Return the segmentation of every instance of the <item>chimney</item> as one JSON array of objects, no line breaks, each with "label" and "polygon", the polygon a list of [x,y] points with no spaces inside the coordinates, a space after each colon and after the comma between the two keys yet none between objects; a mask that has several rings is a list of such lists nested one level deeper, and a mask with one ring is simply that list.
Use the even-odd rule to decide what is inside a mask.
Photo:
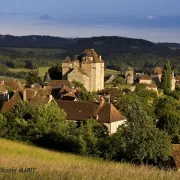
[{"label": "chimney", "polygon": [[104,98],[101,96],[99,99],[99,105],[95,111],[94,116],[95,118],[96,116],[96,120],[98,118],[99,120],[99,115],[98,117],[99,112],[103,106],[105,102]]},{"label": "chimney", "polygon": [[101,56],[100,54],[99,58],[100,62],[102,60]]},{"label": "chimney", "polygon": [[172,73],[172,79],[176,78],[174,76],[174,71],[172,71],[171,75]]},{"label": "chimney", "polygon": [[26,101],[26,90],[23,90],[23,101]]}]

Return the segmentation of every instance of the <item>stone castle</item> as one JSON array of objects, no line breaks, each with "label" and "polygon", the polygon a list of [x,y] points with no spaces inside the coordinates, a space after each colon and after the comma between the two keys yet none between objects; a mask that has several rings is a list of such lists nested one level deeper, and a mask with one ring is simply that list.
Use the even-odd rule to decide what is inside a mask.
[{"label": "stone castle", "polygon": [[101,57],[96,53],[94,49],[87,49],[80,55],[76,55],[74,58],[74,60],[72,60],[68,57],[63,61],[62,66],[62,76],[63,80],[68,80],[72,82],[74,80],[79,82],[83,84],[86,89],[91,92],[92,92],[104,89],[104,62]]}]

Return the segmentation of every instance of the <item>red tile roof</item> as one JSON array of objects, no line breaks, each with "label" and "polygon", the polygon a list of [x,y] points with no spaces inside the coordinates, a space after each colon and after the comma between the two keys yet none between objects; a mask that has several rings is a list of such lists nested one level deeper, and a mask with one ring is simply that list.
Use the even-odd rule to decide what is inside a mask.
[{"label": "red tile roof", "polygon": [[152,78],[146,74],[144,76],[143,74],[140,78],[140,80],[152,80]]},{"label": "red tile roof", "polygon": [[98,55],[95,51],[94,49],[86,49],[83,53],[83,55],[90,56],[88,57],[93,57],[93,62],[96,63],[100,63],[104,62],[101,58],[101,62]]},{"label": "red tile roof", "polygon": [[13,106],[17,104],[22,100],[20,95],[19,92],[15,92],[15,93],[10,100],[4,103],[2,109],[0,110],[6,112],[11,110]]},{"label": "red tile roof", "polygon": [[51,86],[52,88],[56,87],[60,87],[67,86],[70,88],[74,87],[73,86],[73,83],[67,80],[51,80],[47,82],[47,86]]},{"label": "red tile roof", "polygon": [[155,67],[154,69],[154,73],[158,74],[162,74],[163,72],[163,68],[161,67]]},{"label": "red tile roof", "polygon": [[[97,118],[93,116],[95,116],[95,113],[98,107],[99,107],[99,103],[88,102],[70,101],[60,100],[58,100],[56,101],[59,107],[63,109],[67,113],[67,117],[69,120],[73,120],[82,121],[86,120],[90,118]],[[104,123],[110,123],[122,120],[125,120],[126,118],[120,114],[118,110],[110,103],[104,103],[102,107],[98,112],[98,119],[97,121]]]}]

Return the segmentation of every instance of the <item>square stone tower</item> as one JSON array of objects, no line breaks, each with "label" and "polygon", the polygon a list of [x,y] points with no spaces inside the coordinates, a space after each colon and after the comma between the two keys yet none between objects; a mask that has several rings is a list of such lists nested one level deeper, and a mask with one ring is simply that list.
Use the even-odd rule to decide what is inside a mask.
[{"label": "square stone tower", "polygon": [[75,56],[75,57],[74,61],[72,61],[67,57],[62,64],[62,71],[64,79],[71,81],[75,80],[81,82],[87,90],[91,92],[100,90],[104,89],[104,62],[100,56],[93,50],[95,49],[87,49],[79,56]]}]

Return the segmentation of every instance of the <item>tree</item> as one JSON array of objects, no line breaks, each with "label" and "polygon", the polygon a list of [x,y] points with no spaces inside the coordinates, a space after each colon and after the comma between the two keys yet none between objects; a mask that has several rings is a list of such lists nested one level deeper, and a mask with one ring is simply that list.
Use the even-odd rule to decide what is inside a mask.
[{"label": "tree", "polygon": [[29,71],[27,76],[26,79],[26,83],[29,88],[33,83],[40,83],[41,82],[41,78],[39,76],[39,72],[37,71]]},{"label": "tree", "polygon": [[175,136],[180,135],[180,102],[175,99],[171,97],[164,97],[166,98],[162,98],[158,99],[155,105],[155,111],[156,117],[158,121],[157,123],[157,127],[161,129],[166,131],[172,138]]},{"label": "tree", "polygon": [[6,137],[7,135],[7,130],[8,132],[7,125],[7,121],[6,117],[4,117],[1,113],[0,116],[0,137]]},{"label": "tree", "polygon": [[170,61],[167,61],[164,66],[164,68],[162,76],[161,85],[162,89],[164,89],[165,93],[170,91],[171,89],[171,68]]},{"label": "tree", "polygon": [[82,147],[83,147],[80,152],[82,154],[93,156],[101,156],[102,150],[99,145],[103,142],[101,141],[105,141],[106,137],[108,136],[108,132],[107,127],[106,127],[102,124],[93,119],[89,119],[84,122],[81,123],[79,128],[78,129],[79,139],[83,145]]},{"label": "tree", "polygon": [[167,160],[171,152],[170,151],[171,148],[170,143],[170,139],[168,135],[164,132],[159,130],[153,123],[153,119],[149,116],[147,114],[142,107],[140,101],[139,103],[138,99],[134,99],[134,101],[130,103],[126,106],[126,116],[128,120],[126,124],[121,127],[112,137],[116,143],[111,146],[116,146],[113,151],[114,152],[113,157],[119,160],[123,160],[132,161],[137,163],[148,162],[153,162],[157,163],[160,160]]},{"label": "tree", "polygon": [[87,101],[94,102],[95,99],[92,93],[87,91],[85,87],[84,87],[82,83],[79,82],[74,80],[75,81],[72,81],[76,89],[76,87],[79,87],[80,89],[80,91],[77,91],[76,94],[79,100],[82,101]]}]

